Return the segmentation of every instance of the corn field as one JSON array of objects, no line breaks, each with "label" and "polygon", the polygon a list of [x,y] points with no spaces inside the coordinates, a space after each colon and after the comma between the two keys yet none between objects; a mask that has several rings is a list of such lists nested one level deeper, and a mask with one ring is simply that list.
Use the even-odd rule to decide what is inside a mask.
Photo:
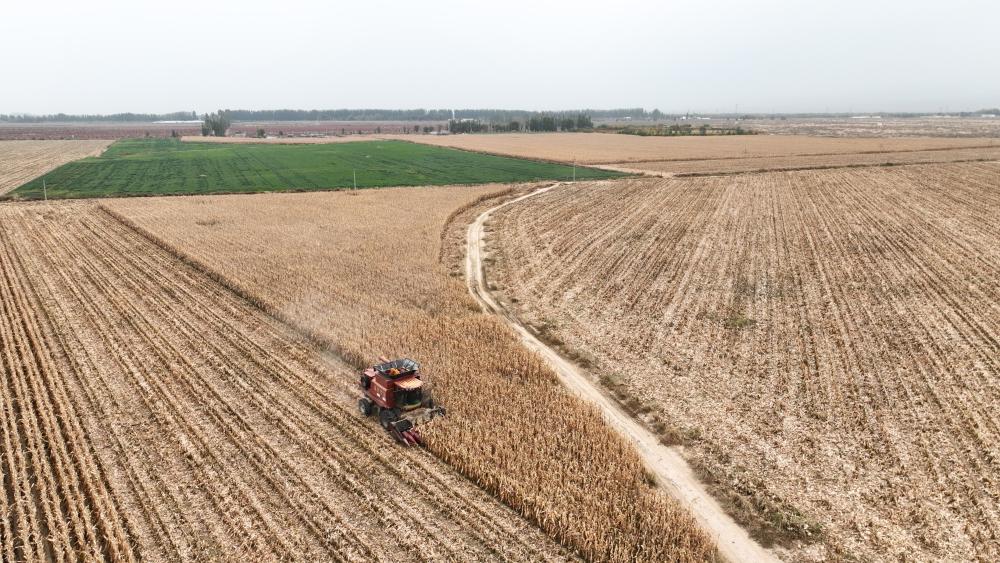
[{"label": "corn field", "polygon": [[435,421],[426,431],[430,451],[587,559],[607,561],[697,561],[715,559],[714,545],[675,502],[650,485],[635,450],[605,425],[599,413],[566,393],[540,359],[523,348],[512,332],[496,319],[481,313],[462,282],[449,276],[439,259],[445,222],[459,210],[485,197],[510,191],[506,186],[377,190],[318,194],[283,194],[173,199],[114,200],[103,204],[108,212],[259,306],[298,328],[313,340],[359,368],[381,355],[415,357],[424,365],[438,402],[448,407],[449,416]]},{"label": "corn field", "polygon": [[400,448],[379,428],[355,413],[355,372],[296,332],[90,203],[0,205],[0,557],[1,561],[316,561],[465,560],[566,561],[576,555],[425,450]]}]

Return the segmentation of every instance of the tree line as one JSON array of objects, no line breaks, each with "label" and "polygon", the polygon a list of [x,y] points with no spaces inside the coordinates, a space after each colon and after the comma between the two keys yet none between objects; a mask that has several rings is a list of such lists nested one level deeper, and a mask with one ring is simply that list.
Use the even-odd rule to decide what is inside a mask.
[{"label": "tree line", "polygon": [[196,111],[187,112],[185,111],[160,114],[134,113],[120,113],[103,115],[93,114],[83,114],[77,115],[60,113],[47,115],[8,114],[0,114],[0,121],[16,123],[70,122],[142,122],[165,121],[191,121],[200,119]]},{"label": "tree line", "polygon": [[[374,109],[295,110],[289,109],[267,110],[224,110],[232,122],[249,121],[428,121],[445,122],[452,119],[459,120],[470,119],[497,124],[515,121],[526,123],[535,118],[551,117],[560,121],[584,114],[596,119],[617,119],[628,117],[635,119],[654,119],[667,115],[655,110],[648,112],[641,108],[603,110],[584,109],[561,111],[545,111],[482,109],[416,109],[408,110]],[[196,111],[158,114],[121,113],[106,115],[74,115],[61,113],[48,115],[0,114],[0,121],[27,123],[56,122],[83,122],[87,121],[118,122],[186,121],[204,119]]]},{"label": "tree line", "polygon": [[537,132],[572,131],[593,129],[594,125],[591,116],[583,114],[572,116],[559,117],[555,115],[545,115],[530,117],[522,121],[515,119],[501,122],[487,121],[472,118],[456,119],[448,120],[448,130],[452,133],[506,132],[530,131]]},{"label": "tree line", "polygon": [[[657,109],[647,111],[642,108],[618,108],[614,109],[581,109],[561,111],[543,111],[488,109],[353,109],[307,110],[280,109],[274,110],[225,110],[233,122],[242,121],[423,121],[476,120],[498,126],[515,122],[526,124],[532,119],[542,119],[547,116],[560,121],[584,114],[594,119],[668,120],[677,119],[688,114],[678,113],[664,113]],[[18,114],[0,114],[0,122],[23,123],[66,122],[139,122],[200,120],[199,114],[193,110],[167,113],[66,114],[62,113],[42,115]],[[704,117],[748,119],[811,118],[821,117],[840,118],[855,115],[851,113],[698,113]],[[970,111],[946,112],[874,112],[873,115],[897,118],[913,118],[931,115],[944,115],[962,117],[974,117],[987,114],[998,115],[998,108]]]}]

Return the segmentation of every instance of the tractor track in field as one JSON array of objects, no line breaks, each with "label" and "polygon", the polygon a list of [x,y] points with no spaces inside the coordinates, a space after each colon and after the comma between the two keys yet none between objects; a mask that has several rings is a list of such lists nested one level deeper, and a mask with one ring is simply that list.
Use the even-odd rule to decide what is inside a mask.
[{"label": "tractor track in field", "polygon": [[564,385],[573,393],[598,407],[610,425],[632,442],[661,487],[681,503],[716,542],[721,555],[731,561],[778,561],[775,556],[749,536],[746,530],[737,524],[708,492],[696,476],[677,448],[661,445],[659,438],[623,409],[621,405],[597,384],[580,368],[539,339],[510,311],[498,303],[490,293],[485,279],[484,258],[485,225],[493,213],[512,204],[543,194],[558,187],[562,183],[555,183],[487,209],[477,216],[467,230],[465,273],[469,292],[486,312],[498,315],[517,333],[525,346],[537,353],[548,362]]}]

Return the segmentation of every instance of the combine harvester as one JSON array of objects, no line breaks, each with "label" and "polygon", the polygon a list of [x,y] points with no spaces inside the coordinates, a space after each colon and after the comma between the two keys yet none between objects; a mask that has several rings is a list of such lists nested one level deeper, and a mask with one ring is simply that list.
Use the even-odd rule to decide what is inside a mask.
[{"label": "combine harvester", "polygon": [[434,405],[429,393],[425,396],[418,363],[411,359],[400,359],[389,361],[383,357],[380,363],[364,370],[360,376],[360,385],[363,395],[358,402],[360,412],[365,416],[376,416],[383,428],[387,431],[400,443],[406,445],[422,444],[421,438],[416,426],[438,416],[445,416],[445,409]]}]

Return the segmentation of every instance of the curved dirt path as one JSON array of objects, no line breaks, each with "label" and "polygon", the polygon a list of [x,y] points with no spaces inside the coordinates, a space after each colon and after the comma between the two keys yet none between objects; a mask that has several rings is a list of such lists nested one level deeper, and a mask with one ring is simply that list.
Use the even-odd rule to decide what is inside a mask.
[{"label": "curved dirt path", "polygon": [[556,183],[493,207],[480,214],[468,229],[466,245],[466,277],[469,290],[485,311],[497,314],[520,336],[524,345],[540,354],[554,369],[562,383],[578,396],[595,404],[600,408],[609,424],[634,443],[649,469],[655,476],[661,487],[687,507],[703,528],[716,540],[719,551],[726,559],[736,562],[749,561],[758,562],[778,560],[772,553],[761,546],[725,512],[715,499],[706,491],[677,449],[662,445],[656,436],[627,413],[576,366],[530,333],[513,314],[498,304],[488,291],[484,277],[483,256],[484,225],[493,213],[509,205],[548,192],[561,184]]}]

